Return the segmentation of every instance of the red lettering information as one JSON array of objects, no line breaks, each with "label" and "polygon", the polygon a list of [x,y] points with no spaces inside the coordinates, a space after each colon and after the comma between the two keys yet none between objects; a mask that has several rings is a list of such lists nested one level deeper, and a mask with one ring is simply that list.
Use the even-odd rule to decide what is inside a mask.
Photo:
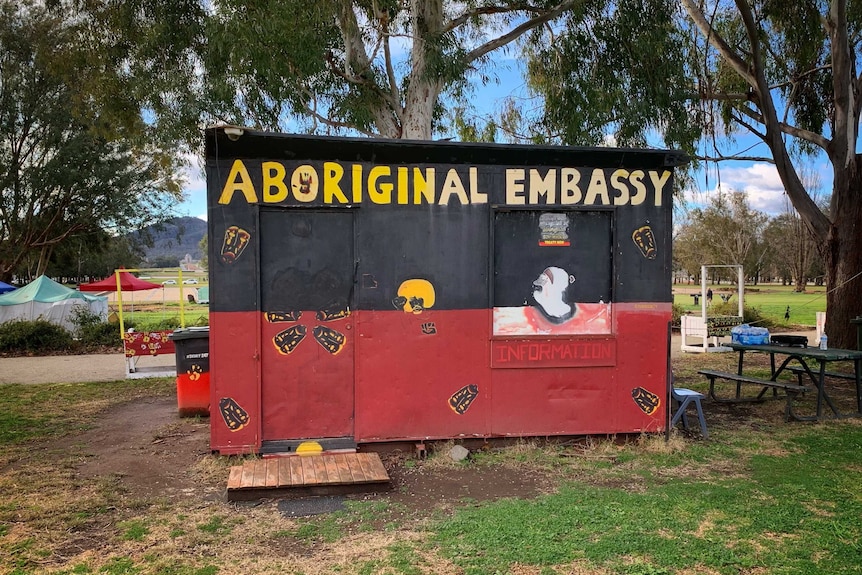
[{"label": "red lettering information", "polygon": [[616,366],[616,339],[594,339],[579,340],[535,340],[516,340],[492,341],[492,349],[491,368],[536,368],[561,367]]}]

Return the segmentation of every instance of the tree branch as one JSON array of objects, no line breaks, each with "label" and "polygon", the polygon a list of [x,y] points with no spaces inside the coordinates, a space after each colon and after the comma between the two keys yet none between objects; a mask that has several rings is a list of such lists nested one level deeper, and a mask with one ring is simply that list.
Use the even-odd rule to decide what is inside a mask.
[{"label": "tree branch", "polygon": [[732,114],[734,121],[739,124],[766,143],[768,143],[766,135],[750,124],[734,112],[741,113],[753,119],[755,119],[759,116],[749,109],[743,107],[741,108],[733,108]]},{"label": "tree branch", "polygon": [[729,161],[738,161],[761,162],[775,165],[774,159],[770,157],[751,156],[739,155],[732,155],[728,156],[721,154],[717,156],[711,156],[695,155],[695,158],[702,161],[712,162]]},{"label": "tree branch", "polygon": [[[385,105],[372,106],[371,111],[381,133],[388,132],[389,138],[395,133],[400,133],[401,127],[395,120],[398,116],[397,112],[400,108],[400,102],[397,98],[393,103],[391,93],[383,89],[374,82],[365,76],[364,72],[371,70],[371,60],[366,52],[354,11],[352,0],[341,0],[341,7],[339,15],[339,26],[344,44],[345,54],[344,69],[343,74],[331,63],[333,71],[352,83],[365,85],[378,94]],[[328,59],[334,61],[330,55]],[[359,76],[354,75],[359,71]],[[395,118],[390,113],[395,114]]]},{"label": "tree branch", "polygon": [[540,13],[545,9],[528,4],[521,4],[517,5],[493,6],[484,6],[464,13],[450,21],[442,30],[444,34],[452,31],[470,20],[480,16],[514,12],[519,11]]},{"label": "tree branch", "polygon": [[716,33],[702,12],[693,0],[682,0],[683,7],[707,41],[711,45],[720,53],[723,59],[748,83],[753,86],[755,83],[755,78],[747,63],[735,53],[732,47],[720,36]]},{"label": "tree branch", "polygon": [[389,42],[390,37],[389,22],[388,18],[384,20],[381,17],[381,26],[383,43],[385,66],[389,84],[391,101],[394,112],[401,122],[403,115],[397,81],[394,70]]},{"label": "tree branch", "polygon": [[[789,133],[811,136],[810,132],[794,128],[782,124],[778,119],[776,109],[765,76],[765,67],[760,50],[760,31],[747,0],[734,0],[738,9],[751,44],[756,82],[752,86],[761,98],[760,108],[763,114],[762,124],[766,127],[767,145],[770,149],[776,162],[776,168],[789,198],[799,213],[808,223],[821,241],[826,241],[829,235],[830,223],[826,217],[807,192],[789,156],[782,134]],[[816,136],[818,143],[826,142],[820,135]],[[836,0],[838,4],[844,0]]]},{"label": "tree branch", "polygon": [[795,83],[809,75],[825,70],[829,70],[833,68],[831,64],[827,64],[825,65],[817,66],[803,73],[798,75],[794,78],[777,84],[770,85],[769,88],[771,90],[778,89]]},{"label": "tree branch", "polygon": [[575,6],[576,0],[569,0],[559,4],[555,7],[540,14],[528,20],[507,33],[476,48],[467,53],[466,58],[466,63],[470,63],[490,52],[511,42],[530,30],[547,22],[555,18]]},{"label": "tree branch", "polygon": [[327,117],[321,114],[313,107],[304,104],[305,113],[310,116],[315,120],[320,122],[325,125],[332,128],[353,130],[366,136],[371,138],[380,137],[379,133],[370,132],[359,128],[353,124],[340,122]]},{"label": "tree branch", "polygon": [[[830,141],[821,135],[777,120],[775,125],[781,132],[812,143],[816,145],[825,151],[829,151]],[[765,125],[766,123],[763,116],[746,107],[739,107],[733,109],[742,113],[758,123]],[[735,118],[743,126],[768,143],[766,135],[756,130],[751,126],[741,121],[741,119]]]}]

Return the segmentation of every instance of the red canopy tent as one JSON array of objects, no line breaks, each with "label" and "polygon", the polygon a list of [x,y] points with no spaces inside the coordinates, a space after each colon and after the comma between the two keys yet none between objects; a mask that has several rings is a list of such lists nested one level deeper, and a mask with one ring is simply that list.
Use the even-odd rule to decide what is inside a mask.
[{"label": "red canopy tent", "polygon": [[[119,271],[120,281],[120,287],[122,291],[136,291],[162,288],[161,285],[145,281],[138,278],[126,271]],[[91,292],[112,291],[117,291],[117,280],[115,274],[99,281],[79,285],[79,290]]]}]

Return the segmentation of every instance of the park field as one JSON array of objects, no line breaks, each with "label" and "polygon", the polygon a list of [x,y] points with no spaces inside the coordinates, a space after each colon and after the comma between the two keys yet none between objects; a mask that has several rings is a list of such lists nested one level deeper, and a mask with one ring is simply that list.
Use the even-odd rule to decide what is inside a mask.
[{"label": "park field", "polygon": [[[807,286],[806,291],[799,293],[795,292],[792,286],[784,286],[777,284],[761,284],[754,286],[745,285],[744,296],[744,306],[758,309],[761,315],[773,321],[775,325],[791,327],[800,326],[816,326],[815,312],[826,312],[826,286]],[[692,294],[700,294],[701,290],[699,284],[675,284],[673,288],[674,304],[682,307],[683,311],[699,313],[701,305],[695,305]],[[713,305],[721,303],[720,295],[732,294],[730,303],[737,304],[737,288],[732,285],[724,284],[722,285],[708,285],[714,292]],[[789,319],[784,318],[789,306]]]}]

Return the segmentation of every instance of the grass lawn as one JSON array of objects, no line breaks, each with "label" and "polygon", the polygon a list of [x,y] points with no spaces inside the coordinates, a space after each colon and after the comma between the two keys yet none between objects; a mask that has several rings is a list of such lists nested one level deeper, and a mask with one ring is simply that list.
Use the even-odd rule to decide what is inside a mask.
[{"label": "grass lawn", "polygon": [[[791,286],[768,285],[746,286],[744,294],[744,306],[758,309],[761,315],[770,318],[776,325],[790,327],[816,325],[815,312],[826,312],[826,288],[822,286],[808,286],[805,292],[796,293]],[[673,286],[674,304],[681,306],[686,311],[700,314],[701,304],[695,305],[691,293],[700,293],[700,285],[678,284]],[[710,286],[714,293],[713,304],[722,303],[719,294],[734,294],[730,301],[735,309],[737,304],[737,288],[731,285],[723,284]],[[784,317],[788,306],[790,307],[790,319],[785,321]]]},{"label": "grass lawn", "polygon": [[[284,518],[273,501],[254,505],[230,504],[191,492],[179,502],[122,491],[115,476],[96,484],[79,482],[74,469],[82,463],[76,453],[52,451],[51,442],[96,424],[109,406],[138,398],[171,396],[173,380],[140,380],[107,384],[4,386],[0,409],[0,573],[212,575],[220,574],[445,574],[580,575],[849,574],[862,572],[862,497],[858,488],[862,481],[862,420],[845,420],[811,424],[783,421],[783,400],[735,407],[706,402],[710,441],[675,431],[667,443],[663,435],[621,438],[603,437],[551,446],[531,443],[476,452],[460,465],[436,459],[403,461],[403,474],[466,468],[493,475],[504,468],[526,475],[542,474],[548,481],[546,493],[535,497],[472,501],[417,512],[391,502],[385,494],[373,499],[351,499],[343,511],[306,518]],[[688,354],[673,361],[678,385],[702,389],[705,383],[695,372],[703,368],[729,369],[735,360],[735,354]],[[224,484],[228,459],[203,453],[187,466],[200,485]],[[97,540],[98,551],[75,551],[82,534]],[[832,395],[850,395],[849,386]]]}]

